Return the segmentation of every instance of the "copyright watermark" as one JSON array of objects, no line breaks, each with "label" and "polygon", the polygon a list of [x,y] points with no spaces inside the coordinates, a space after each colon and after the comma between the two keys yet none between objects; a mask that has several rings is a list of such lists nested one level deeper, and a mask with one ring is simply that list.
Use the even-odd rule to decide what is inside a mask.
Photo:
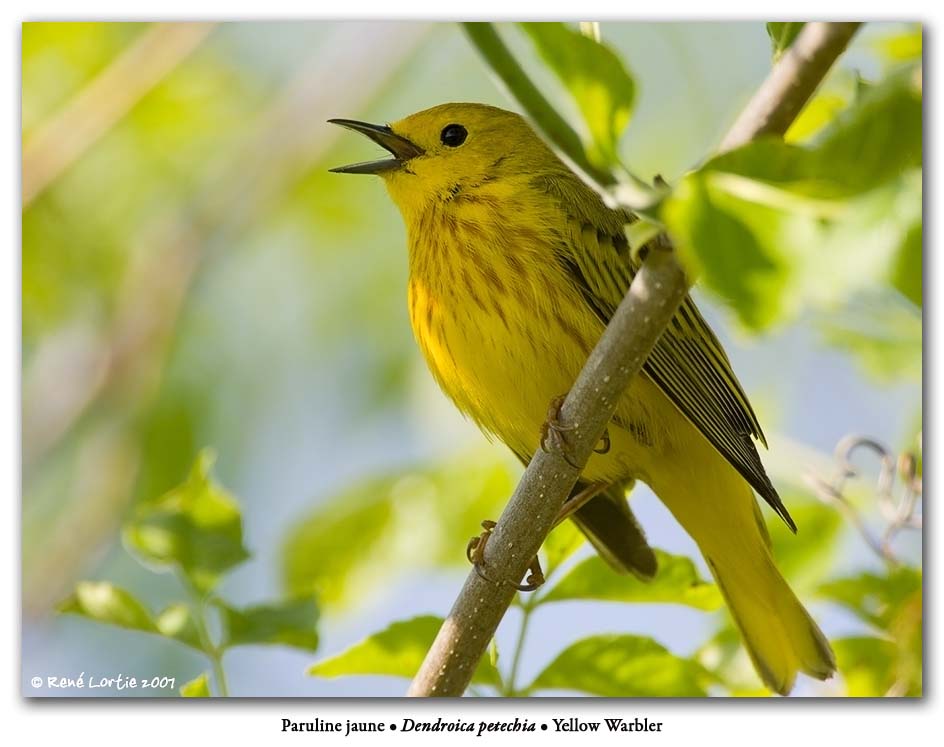
[{"label": "copyright watermark", "polygon": [[133,676],[121,673],[109,676],[88,675],[84,671],[76,677],[56,676],[34,676],[29,680],[33,689],[45,688],[59,690],[112,690],[116,691],[133,690],[161,690],[174,689],[176,685],[176,678],[161,675],[153,676]]}]

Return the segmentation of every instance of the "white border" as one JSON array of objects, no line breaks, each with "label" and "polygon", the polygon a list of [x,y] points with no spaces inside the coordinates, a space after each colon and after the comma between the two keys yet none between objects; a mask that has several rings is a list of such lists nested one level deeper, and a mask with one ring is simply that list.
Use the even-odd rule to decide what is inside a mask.
[{"label": "white border", "polygon": [[[6,165],[2,187],[11,247],[3,256],[1,348],[7,357],[2,370],[4,414],[0,431],[0,473],[6,481],[6,559],[2,593],[10,612],[1,618],[9,668],[2,679],[2,723],[13,744],[167,745],[173,738],[191,744],[428,743],[474,740],[472,736],[395,733],[348,739],[321,734],[281,734],[281,719],[374,720],[429,719],[508,720],[517,717],[546,722],[555,717],[645,716],[665,723],[661,734],[582,735],[547,732],[487,735],[480,741],[493,744],[529,743],[543,745],[565,740],[601,743],[643,739],[664,744],[719,745],[873,745],[925,739],[942,714],[939,686],[941,650],[932,622],[940,629],[940,569],[935,565],[936,511],[927,512],[927,588],[926,699],[920,702],[756,701],[659,702],[582,700],[454,701],[443,703],[403,701],[236,701],[223,703],[114,701],[26,701],[19,695],[19,394],[20,328],[19,137],[20,23],[24,20],[69,19],[215,19],[338,18],[341,9],[345,18],[430,18],[443,19],[573,18],[574,5],[479,0],[475,3],[349,0],[341,6],[271,0],[267,3],[168,1],[146,7],[117,1],[76,4],[63,1],[31,3],[13,1],[5,4],[8,73],[3,76],[1,100],[9,107],[3,121]],[[934,37],[940,22],[940,5],[929,2],[898,2],[880,7],[795,0],[767,11],[773,18],[874,19],[917,19],[926,23],[925,44],[927,123],[942,122]],[[578,5],[582,18],[671,20],[756,18],[766,10],[751,2],[715,2],[708,6],[691,2],[632,3],[585,0]],[[925,248],[927,260],[927,387],[933,387],[941,347],[935,333],[943,328],[933,290],[942,287],[942,262],[932,259],[941,249],[935,240],[935,217],[944,213],[934,181],[940,170],[940,151],[932,139],[935,127],[925,125],[927,198]],[[940,405],[931,392],[926,398],[926,480],[935,487],[934,466],[942,462],[937,440]]]}]

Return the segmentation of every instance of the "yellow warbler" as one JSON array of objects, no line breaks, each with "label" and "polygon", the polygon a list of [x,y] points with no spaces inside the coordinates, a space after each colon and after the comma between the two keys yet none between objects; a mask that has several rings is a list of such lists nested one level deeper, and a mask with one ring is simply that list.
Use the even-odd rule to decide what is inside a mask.
[{"label": "yellow warbler", "polygon": [[[433,374],[445,393],[488,434],[501,438],[525,463],[539,447],[550,401],[569,390],[637,270],[623,231],[632,214],[610,209],[545,144],[519,115],[489,106],[461,103],[436,106],[384,127],[345,119],[332,122],[362,133],[389,151],[392,157],[335,169],[343,173],[379,174],[406,222],[409,247],[409,309],[414,334]],[[789,693],[799,670],[824,680],[836,668],[830,645],[774,565],[766,526],[752,487],[794,531],[795,526],[765,472],[752,439],[763,439],[761,428],[721,346],[690,298],[686,298],[637,378],[620,401],[608,430],[608,448],[592,454],[575,491],[602,484],[607,488],[575,512],[572,517],[611,566],[647,578],[656,573],[656,560],[627,505],[624,487],[635,478],[647,483],[699,546],[725,598],[760,677],[774,692]]]}]

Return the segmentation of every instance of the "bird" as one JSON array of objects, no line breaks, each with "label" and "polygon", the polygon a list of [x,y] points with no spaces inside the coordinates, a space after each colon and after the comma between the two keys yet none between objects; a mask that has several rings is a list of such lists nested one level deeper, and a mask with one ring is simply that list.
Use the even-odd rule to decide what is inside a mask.
[{"label": "bird", "polygon": [[[546,443],[549,406],[569,390],[637,272],[643,251],[631,252],[624,228],[637,218],[630,210],[612,208],[544,142],[521,115],[481,103],[446,103],[382,126],[345,118],[328,121],[363,135],[388,151],[385,158],[330,169],[337,173],[379,175],[403,218],[408,240],[408,310],[414,336],[436,382],[453,403],[491,438],[502,440],[524,464]],[[625,492],[635,480],[647,484],[697,545],[720,590],[758,675],[772,692],[789,694],[800,671],[820,680],[829,678],[837,668],[830,644],[775,565],[767,527],[755,491],[795,533],[797,527],[763,468],[754,440],[767,445],[758,420],[722,346],[687,294],[641,370],[621,397],[602,443],[587,461],[570,498],[584,497],[569,515],[612,569],[648,580],[657,573],[657,559],[629,505]]]}]

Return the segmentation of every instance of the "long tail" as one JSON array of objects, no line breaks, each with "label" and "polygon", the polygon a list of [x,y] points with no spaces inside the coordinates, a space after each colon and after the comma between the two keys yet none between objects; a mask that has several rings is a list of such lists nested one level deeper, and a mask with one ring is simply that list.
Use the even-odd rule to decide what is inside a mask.
[{"label": "long tail", "polygon": [[766,558],[758,558],[756,567],[745,569],[737,567],[720,567],[709,556],[707,559],[734,619],[743,637],[747,650],[760,677],[769,688],[782,695],[790,693],[799,670],[822,681],[834,674],[836,666],[833,653],[825,636],[799,601],[773,563],[768,551]]},{"label": "long tail", "polygon": [[706,444],[694,444],[685,464],[654,471],[653,489],[701,549],[722,592],[756,669],[765,684],[776,693],[787,694],[792,689],[797,673],[802,671],[818,679],[828,679],[835,671],[835,659],[827,639],[802,605],[774,564],[765,523],[750,486],[725,460]]}]

